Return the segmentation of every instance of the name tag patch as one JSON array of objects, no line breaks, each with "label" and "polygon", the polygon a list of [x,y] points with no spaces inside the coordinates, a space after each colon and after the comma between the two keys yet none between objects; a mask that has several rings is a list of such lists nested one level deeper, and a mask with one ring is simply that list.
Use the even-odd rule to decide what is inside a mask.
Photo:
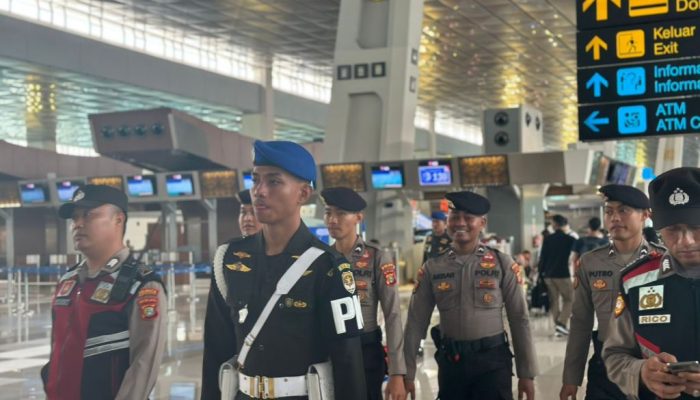
[{"label": "name tag patch", "polygon": [[639,325],[646,324],[667,324],[671,323],[671,314],[658,314],[656,315],[643,315],[639,316]]}]

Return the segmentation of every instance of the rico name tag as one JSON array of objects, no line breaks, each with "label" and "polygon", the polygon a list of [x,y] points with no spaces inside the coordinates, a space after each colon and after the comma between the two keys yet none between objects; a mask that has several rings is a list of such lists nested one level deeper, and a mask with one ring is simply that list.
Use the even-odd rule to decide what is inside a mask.
[{"label": "rico name tag", "polygon": [[671,314],[658,314],[654,315],[639,315],[639,325],[648,324],[667,324],[671,323]]}]

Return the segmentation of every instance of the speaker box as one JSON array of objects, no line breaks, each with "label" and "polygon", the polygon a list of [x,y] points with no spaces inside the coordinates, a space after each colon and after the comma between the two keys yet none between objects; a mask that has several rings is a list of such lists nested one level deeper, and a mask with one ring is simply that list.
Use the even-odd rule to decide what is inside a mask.
[{"label": "speaker box", "polygon": [[498,154],[514,152],[534,152],[542,150],[543,117],[541,111],[526,105],[519,106],[521,107],[505,109],[488,109],[484,111],[483,132],[484,154]]}]

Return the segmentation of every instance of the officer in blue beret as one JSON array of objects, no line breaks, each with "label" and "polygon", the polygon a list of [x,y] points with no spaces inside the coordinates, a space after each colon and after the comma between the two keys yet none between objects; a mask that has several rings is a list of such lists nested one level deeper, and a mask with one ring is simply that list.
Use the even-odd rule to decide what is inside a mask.
[{"label": "officer in blue beret", "polygon": [[239,192],[237,196],[240,202],[240,207],[238,219],[239,227],[243,236],[250,236],[255,234],[260,231],[262,227],[254,213],[254,211],[249,188]]},{"label": "officer in blue beret", "polygon": [[442,254],[450,248],[451,240],[446,230],[446,225],[447,217],[445,213],[440,211],[436,211],[431,213],[432,225],[432,232],[426,237],[424,250],[423,263],[425,263],[429,258],[433,258]]},{"label": "officer in blue beret", "polygon": [[436,359],[438,366],[439,399],[443,400],[484,399],[512,399],[512,356],[504,329],[502,310],[505,308],[512,336],[518,382],[519,399],[534,400],[534,378],[536,374],[536,362],[529,324],[528,312],[522,285],[520,266],[508,255],[480,243],[480,235],[485,226],[490,204],[486,198],[475,193],[465,191],[449,193],[445,196],[451,205],[447,221],[447,230],[453,241],[449,250],[438,257],[429,259],[420,269],[409,307],[405,331],[406,387],[408,392],[415,394],[416,357],[420,340],[424,337],[436,305],[440,315],[440,329],[430,333],[437,345]]},{"label": "officer in blue beret", "polygon": [[[312,398],[318,392],[327,392],[323,382],[332,381],[336,400],[366,399],[366,391],[360,337],[363,325],[362,312],[351,265],[338,253],[312,235],[301,219],[300,209],[312,196],[316,179],[316,166],[312,155],[300,145],[286,141],[255,141],[252,200],[256,216],[263,226],[261,232],[232,241],[219,247],[213,262],[213,274],[205,321],[202,399],[245,399],[274,398],[294,400]],[[222,385],[219,387],[219,371],[222,364]]]},{"label": "officer in blue beret", "polygon": [[363,220],[363,211],[367,205],[364,199],[352,189],[345,187],[326,188],[320,193],[325,203],[324,220],[330,235],[335,241],[333,247],[347,258],[352,265],[359,298],[361,302],[365,333],[361,336],[368,395],[368,400],[382,400],[381,389],[386,370],[384,349],[382,345],[382,332],[377,321],[378,304],[381,304],[385,320],[388,352],[388,370],[390,378],[386,390],[386,399],[404,400],[405,396],[404,382],[405,368],[403,349],[403,337],[398,286],[397,268],[390,253],[373,244],[366,242],[357,233],[359,223]]}]

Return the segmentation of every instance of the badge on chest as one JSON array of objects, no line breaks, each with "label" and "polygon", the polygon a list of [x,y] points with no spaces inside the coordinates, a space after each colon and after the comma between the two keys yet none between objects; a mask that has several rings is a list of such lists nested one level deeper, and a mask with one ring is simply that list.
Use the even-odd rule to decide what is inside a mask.
[{"label": "badge on chest", "polygon": [[100,282],[91,297],[91,300],[101,303],[105,304],[109,301],[112,288],[114,284],[107,282]]},{"label": "badge on chest", "polygon": [[656,286],[643,287],[639,289],[639,310],[647,310],[658,309],[663,308],[663,303],[664,285],[654,285]]}]

